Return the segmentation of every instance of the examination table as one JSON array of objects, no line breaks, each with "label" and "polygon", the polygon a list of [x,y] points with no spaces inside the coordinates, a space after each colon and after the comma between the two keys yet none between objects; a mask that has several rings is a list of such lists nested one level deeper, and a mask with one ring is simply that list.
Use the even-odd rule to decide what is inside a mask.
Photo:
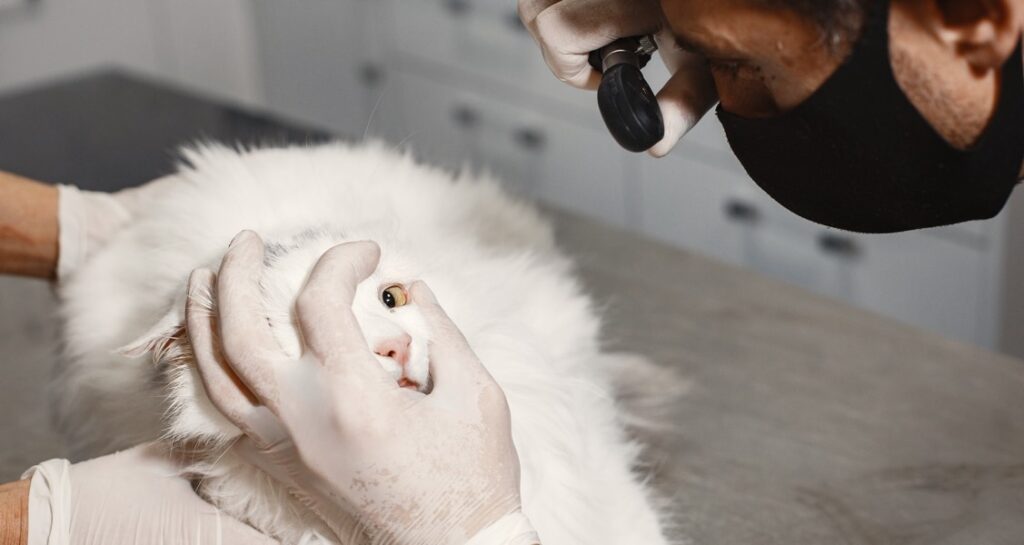
[{"label": "examination table", "polygon": [[[675,367],[686,381],[661,385],[668,391],[689,390],[644,439],[651,445],[646,455],[657,488],[673,501],[678,534],[699,545],[813,545],[1024,544],[1024,362],[926,333],[780,283],[557,210],[547,210],[557,224],[560,245],[576,257],[586,285],[605,309],[607,346],[646,355],[659,364]],[[329,135],[120,73],[106,72],[53,83],[0,97],[0,168],[41,180],[75,184],[87,189],[114,190],[140,184],[171,171],[175,146],[200,138],[253,143],[315,142]],[[50,287],[41,281],[3,277],[0,281],[0,446],[0,481],[12,480],[32,462],[65,454],[48,425],[44,387],[57,353],[55,305]]]}]

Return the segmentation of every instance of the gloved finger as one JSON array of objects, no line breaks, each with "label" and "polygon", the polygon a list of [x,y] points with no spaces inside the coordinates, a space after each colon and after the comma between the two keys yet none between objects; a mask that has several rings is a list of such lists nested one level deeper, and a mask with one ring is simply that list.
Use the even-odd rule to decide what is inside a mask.
[{"label": "gloved finger", "polygon": [[215,276],[213,272],[207,269],[198,269],[193,271],[189,277],[186,305],[186,330],[203,386],[208,397],[217,409],[234,424],[244,430],[244,416],[256,403],[255,398],[227,365],[215,339],[216,326],[214,322],[213,303]]},{"label": "gloved finger", "polygon": [[496,385],[495,381],[484,367],[461,332],[438,303],[433,293],[423,281],[417,281],[410,288],[410,295],[414,304],[420,309],[430,327],[431,337],[429,348],[429,354],[431,377],[434,387],[432,394],[442,397],[458,392],[477,389],[482,385]]},{"label": "gloved finger", "polygon": [[207,269],[199,269],[190,274],[186,307],[187,332],[204,390],[216,409],[244,433],[265,449],[287,438],[286,430],[267,408],[259,405],[257,399],[231,369],[220,350],[216,337],[213,297],[214,273]]},{"label": "gloved finger", "polygon": [[289,487],[297,486],[291,474],[296,472],[301,466],[301,458],[293,443],[289,441],[276,444],[269,448],[250,437],[242,437],[231,445],[230,450],[236,454],[248,463],[258,468],[275,480]]},{"label": "gloved finger", "polygon": [[663,20],[658,2],[653,0],[564,0],[548,7],[539,13],[527,27],[540,44],[548,66],[559,79],[576,87],[591,89],[596,88],[601,76],[590,66],[588,61],[590,52],[606,45],[619,38],[633,36],[652,34],[661,29]]},{"label": "gloved finger", "polygon": [[367,541],[357,520],[350,512],[356,509],[347,510],[341,507],[347,504],[344,499],[336,495],[329,495],[323,490],[322,479],[310,471],[303,463],[301,455],[291,441],[269,449],[264,448],[247,438],[242,438],[231,445],[231,450],[247,462],[265,473],[286,487],[291,495],[326,524],[338,539],[337,543],[362,543]]},{"label": "gloved finger", "polygon": [[535,28],[535,20],[538,15],[550,6],[559,2],[561,0],[519,0],[517,4],[517,10],[521,21],[528,30]]},{"label": "gloved finger", "polygon": [[669,153],[683,136],[699,122],[702,117],[718,100],[715,84],[703,58],[698,55],[683,51],[665,51],[663,55],[674,57],[673,61],[665,60],[673,75],[656,96],[663,116],[665,130],[663,138],[647,152],[655,157],[661,157]]},{"label": "gloved finger", "polygon": [[266,312],[262,304],[259,284],[263,266],[264,247],[261,239],[251,231],[243,231],[236,236],[224,258],[217,279],[218,316],[220,328],[223,354],[232,369],[263,404],[275,407],[278,396],[278,390],[273,367],[282,355],[266,318]]},{"label": "gloved finger", "polygon": [[327,368],[350,380],[359,381],[350,386],[362,389],[377,384],[397,386],[372,355],[352,308],[358,284],[365,280],[376,269],[380,256],[380,248],[375,242],[363,241],[341,244],[330,249],[316,262],[306,284],[298,296],[296,304],[298,321],[307,347]]}]

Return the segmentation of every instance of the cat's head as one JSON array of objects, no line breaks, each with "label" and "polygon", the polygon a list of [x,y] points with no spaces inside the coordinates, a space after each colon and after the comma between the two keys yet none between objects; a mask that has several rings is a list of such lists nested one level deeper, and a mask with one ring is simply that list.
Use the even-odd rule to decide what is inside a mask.
[{"label": "cat's head", "polygon": [[[373,274],[357,286],[352,309],[369,347],[384,370],[401,386],[426,392],[430,387],[428,352],[429,330],[423,315],[410,300],[406,287],[419,278],[417,265],[404,259],[398,248],[379,242],[382,247],[380,264]],[[140,338],[121,350],[123,354],[134,357],[150,354],[166,379],[170,410],[169,434],[177,438],[222,438],[237,435],[238,431],[216,412],[202,390],[184,326],[184,294],[180,294],[170,312]],[[367,238],[321,230],[308,230],[293,236],[267,240],[260,286],[267,320],[284,354],[292,358],[300,356],[303,349],[295,315],[295,301],[314,265],[327,249],[340,243]]]}]

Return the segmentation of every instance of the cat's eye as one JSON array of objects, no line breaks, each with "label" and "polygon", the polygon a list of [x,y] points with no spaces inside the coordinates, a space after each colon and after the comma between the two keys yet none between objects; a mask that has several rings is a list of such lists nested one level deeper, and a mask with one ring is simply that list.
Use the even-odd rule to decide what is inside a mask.
[{"label": "cat's eye", "polygon": [[385,306],[391,309],[403,306],[408,303],[408,297],[406,291],[401,285],[395,284],[384,289],[381,293],[381,300]]}]

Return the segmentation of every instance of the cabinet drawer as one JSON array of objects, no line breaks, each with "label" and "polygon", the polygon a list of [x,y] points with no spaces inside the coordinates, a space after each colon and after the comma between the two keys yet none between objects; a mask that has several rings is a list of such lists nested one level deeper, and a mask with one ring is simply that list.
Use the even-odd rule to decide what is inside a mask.
[{"label": "cabinet drawer", "polygon": [[544,65],[538,50],[531,37],[521,25],[516,14],[516,2],[504,2],[499,5],[473,0],[390,0],[388,4],[390,17],[394,24],[394,45],[400,51],[429,61],[470,66],[477,70],[509,77],[520,77],[539,71]]},{"label": "cabinet drawer", "polygon": [[878,235],[852,233],[822,226],[796,216],[774,201],[761,190],[754,191],[755,204],[764,219],[752,248],[757,250],[746,257],[751,267],[850,303],[953,338],[985,345],[990,344],[993,310],[987,308],[986,286],[993,280],[993,254],[987,247],[962,243],[962,237],[949,238],[928,230]]},{"label": "cabinet drawer", "polygon": [[987,346],[992,345],[996,309],[989,308],[987,289],[996,278],[992,252],[923,232],[882,235],[862,235],[825,228],[794,216],[761,192],[747,177],[677,155],[661,160],[645,160],[642,164],[640,217],[644,232],[678,246],[700,252],[849,303],[954,338]]},{"label": "cabinet drawer", "polygon": [[991,343],[995,309],[987,308],[986,288],[993,280],[992,252],[946,239],[922,231],[881,235],[856,234],[809,224],[799,225],[792,221],[779,222],[767,212],[746,258],[750,267],[872,311],[954,338],[987,346]]},{"label": "cabinet drawer", "polygon": [[758,211],[754,208],[747,179],[677,154],[661,159],[654,159],[646,156],[640,157],[640,225],[644,233],[677,246],[702,253],[738,265],[745,264],[744,248],[760,220]]},{"label": "cabinet drawer", "polygon": [[394,46],[401,55],[424,65],[441,64],[452,70],[467,71],[500,82],[500,88],[512,95],[526,93],[538,100],[533,106],[544,107],[551,100],[572,106],[585,113],[595,112],[594,121],[600,123],[596,113],[596,100],[592,93],[583,92],[558,81],[546,66],[538,47],[519,20],[515,0],[389,0],[388,18],[393,22]]},{"label": "cabinet drawer", "polygon": [[857,237],[863,248],[863,258],[855,260],[851,267],[849,291],[854,301],[861,307],[882,313],[953,338],[993,348],[996,309],[988,307],[987,289],[995,279],[991,253],[919,232],[876,236],[866,235]]},{"label": "cabinet drawer", "polygon": [[271,0],[254,0],[253,7],[265,103],[273,110],[291,118],[355,138],[362,135],[381,89],[379,64],[372,62],[373,48],[368,46],[369,30],[366,26],[373,20],[369,4],[359,0],[310,0],[299,3],[288,3]]},{"label": "cabinet drawer", "polygon": [[603,134],[546,117],[520,105],[510,104],[477,94],[457,85],[451,86],[410,74],[397,73],[389,75],[389,85],[381,108],[396,111],[385,132],[392,142],[405,142],[430,161],[456,167],[467,164],[493,172],[514,192],[619,225],[627,224],[627,197],[623,179],[624,160],[629,157]]}]

